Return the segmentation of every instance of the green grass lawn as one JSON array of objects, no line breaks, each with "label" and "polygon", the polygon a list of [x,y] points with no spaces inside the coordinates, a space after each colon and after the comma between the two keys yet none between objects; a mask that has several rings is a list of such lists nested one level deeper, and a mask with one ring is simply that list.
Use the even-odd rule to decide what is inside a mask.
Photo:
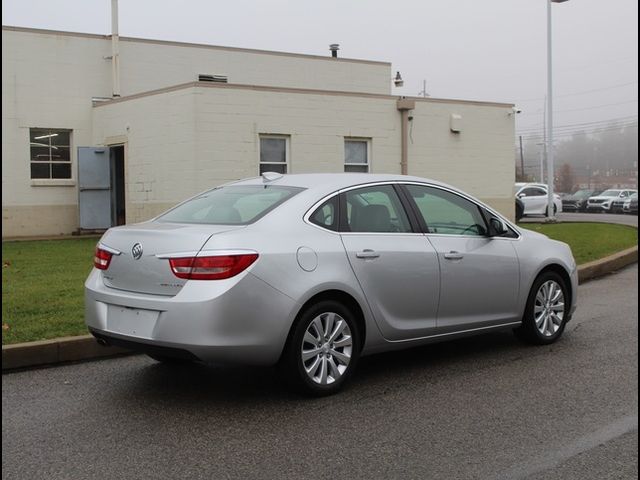
[{"label": "green grass lawn", "polygon": [[[2,345],[87,333],[83,320],[83,284],[92,267],[96,237],[79,239],[3,242],[2,251],[3,268],[2,273]],[[637,244],[637,229],[618,225],[591,223],[563,223],[559,224],[522,224],[521,226],[544,234],[570,244],[579,265]]]},{"label": "green grass lawn", "polygon": [[541,233],[553,239],[565,242],[570,245],[575,259],[579,265],[601,258],[638,244],[638,230],[628,226],[599,223],[573,223],[567,222],[555,224],[531,224],[525,223],[519,224],[520,227]]},{"label": "green grass lawn", "polygon": [[93,255],[97,238],[84,238],[80,239],[2,242],[2,345],[72,335],[79,335],[88,333],[84,323],[83,284],[93,265]]}]

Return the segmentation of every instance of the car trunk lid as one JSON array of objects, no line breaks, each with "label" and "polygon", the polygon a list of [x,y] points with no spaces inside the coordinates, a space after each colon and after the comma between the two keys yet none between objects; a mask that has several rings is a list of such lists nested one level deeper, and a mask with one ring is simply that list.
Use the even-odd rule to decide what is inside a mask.
[{"label": "car trunk lid", "polygon": [[187,281],[176,277],[172,272],[166,255],[183,253],[187,256],[195,256],[211,236],[243,228],[245,226],[221,225],[196,225],[150,222],[131,226],[119,227],[108,231],[101,240],[100,244],[121,253],[112,257],[108,269],[102,272],[104,282],[106,286],[130,292],[172,296],[178,293]]}]

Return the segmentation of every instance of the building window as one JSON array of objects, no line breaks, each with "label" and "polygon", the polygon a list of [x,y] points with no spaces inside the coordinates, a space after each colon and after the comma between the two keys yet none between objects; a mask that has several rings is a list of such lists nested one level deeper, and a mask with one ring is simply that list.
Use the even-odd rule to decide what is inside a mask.
[{"label": "building window", "polygon": [[370,143],[369,140],[363,139],[345,139],[344,148],[345,146],[345,163],[344,172],[354,172],[365,173],[369,172],[369,147]]},{"label": "building window", "polygon": [[31,179],[71,179],[71,130],[30,128],[30,161]]},{"label": "building window", "polygon": [[289,152],[288,154],[289,137],[285,136],[265,135],[260,135],[260,174],[267,172],[275,172],[285,174],[287,173]]}]

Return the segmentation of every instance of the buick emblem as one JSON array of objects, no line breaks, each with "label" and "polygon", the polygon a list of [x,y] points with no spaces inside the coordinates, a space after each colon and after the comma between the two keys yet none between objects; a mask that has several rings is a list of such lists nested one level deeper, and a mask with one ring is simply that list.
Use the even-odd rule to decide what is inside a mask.
[{"label": "buick emblem", "polygon": [[134,260],[138,260],[142,257],[143,253],[143,249],[141,244],[140,243],[136,243],[132,248],[132,253]]}]

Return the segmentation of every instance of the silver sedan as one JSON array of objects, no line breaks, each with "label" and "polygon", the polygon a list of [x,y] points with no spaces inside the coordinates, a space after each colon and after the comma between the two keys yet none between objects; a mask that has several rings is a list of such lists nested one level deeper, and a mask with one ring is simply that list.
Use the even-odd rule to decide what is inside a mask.
[{"label": "silver sedan", "polygon": [[485,204],[449,186],[417,177],[367,174],[327,174],[285,175],[266,173],[259,177],[229,184],[201,193],[148,222],[109,229],[97,244],[93,269],[86,282],[86,324],[99,343],[122,346],[145,353],[160,361],[194,361],[278,365],[294,387],[317,396],[337,392],[352,375],[360,356],[501,329],[514,329],[519,337],[535,344],[550,344],[560,337],[576,306],[577,268],[569,246],[528,230],[521,230]]}]

